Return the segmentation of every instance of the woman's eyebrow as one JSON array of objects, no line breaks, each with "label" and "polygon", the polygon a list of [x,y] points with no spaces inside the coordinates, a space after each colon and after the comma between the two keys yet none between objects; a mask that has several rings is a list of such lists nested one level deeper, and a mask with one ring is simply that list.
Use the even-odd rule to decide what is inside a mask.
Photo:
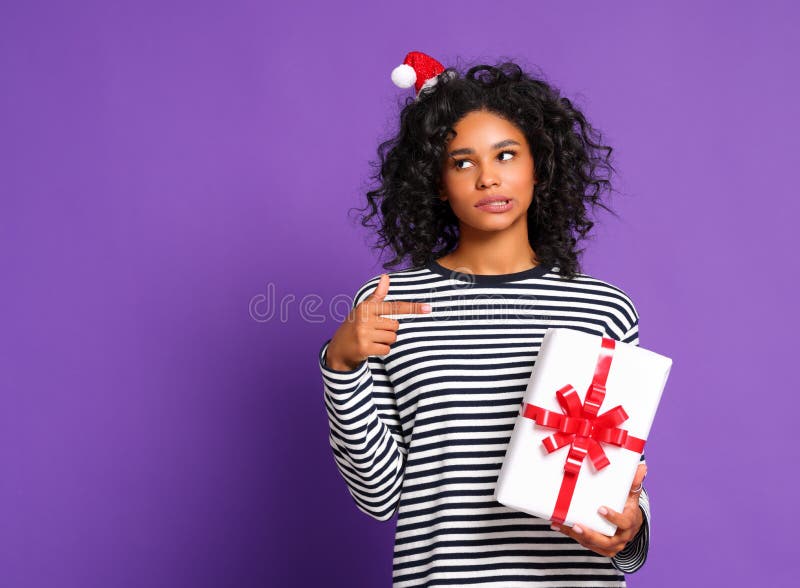
[{"label": "woman's eyebrow", "polygon": [[[514,140],[506,139],[492,146],[492,149],[495,150],[511,145],[520,146],[520,143]],[[448,155],[451,157],[458,155],[469,155],[474,153],[474,150],[470,148],[463,148],[452,151]]]}]

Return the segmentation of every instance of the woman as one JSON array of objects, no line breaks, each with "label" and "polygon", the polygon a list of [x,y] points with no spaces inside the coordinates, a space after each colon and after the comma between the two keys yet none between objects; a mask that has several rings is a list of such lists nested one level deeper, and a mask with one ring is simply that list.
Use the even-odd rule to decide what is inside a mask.
[{"label": "woman", "polygon": [[410,258],[411,268],[371,278],[358,289],[351,312],[319,354],[334,461],[359,509],[380,521],[398,513],[392,578],[394,587],[446,585],[542,586],[625,586],[624,572],[633,573],[645,562],[649,541],[649,504],[641,483],[647,470],[643,458],[623,513],[606,510],[605,517],[618,526],[616,536],[608,537],[590,529],[562,527],[501,505],[493,497],[497,476],[544,333],[550,327],[566,327],[638,345],[638,315],[631,299],[616,286],[579,272],[577,243],[594,225],[587,217],[588,205],[604,207],[599,198],[609,187],[611,147],[603,146],[583,114],[552,86],[509,63],[474,66],[463,77],[453,68],[434,67],[434,74],[417,82],[418,97],[404,105],[398,135],[380,146],[379,186],[366,194],[371,212],[362,219],[366,227],[377,216],[380,245],[396,255],[384,268]]}]

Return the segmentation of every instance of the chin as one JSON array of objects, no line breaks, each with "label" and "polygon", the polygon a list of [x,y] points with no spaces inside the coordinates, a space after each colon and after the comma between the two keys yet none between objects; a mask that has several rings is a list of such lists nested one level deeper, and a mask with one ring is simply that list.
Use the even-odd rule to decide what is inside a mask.
[{"label": "chin", "polygon": [[482,222],[471,222],[463,223],[478,231],[489,232],[497,232],[505,230],[512,226],[519,219],[515,218],[513,219],[496,219],[492,222],[486,222],[485,220]]}]

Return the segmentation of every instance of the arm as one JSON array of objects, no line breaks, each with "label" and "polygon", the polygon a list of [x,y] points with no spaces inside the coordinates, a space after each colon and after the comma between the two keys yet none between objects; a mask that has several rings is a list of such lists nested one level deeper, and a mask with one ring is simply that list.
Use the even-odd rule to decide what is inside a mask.
[{"label": "arm", "polygon": [[[643,487],[638,492],[639,484],[643,482],[647,467],[642,453],[637,470],[622,513],[613,511],[606,506],[599,509],[600,515],[618,526],[614,536],[610,537],[577,524],[571,527],[555,523],[550,527],[574,539],[588,549],[610,558],[613,566],[624,573],[632,573],[638,570],[645,562],[649,547],[650,523],[650,514],[648,497]],[[629,298],[627,308],[621,307],[621,320],[617,321],[606,330],[607,336],[622,342],[638,345],[638,316]]]},{"label": "arm", "polygon": [[330,339],[323,344],[319,354],[319,362],[324,388],[324,399],[329,422],[329,440],[336,466],[359,510],[380,521],[388,520],[396,511],[399,501],[407,451],[404,444],[394,392],[381,356],[371,356],[352,371],[335,370],[326,365],[324,359]]},{"label": "arm", "polygon": [[[639,498],[639,507],[642,511],[643,517],[643,522],[638,532],[618,554],[612,558],[612,564],[615,568],[624,573],[631,573],[635,572],[642,567],[646,560],[649,547],[650,522],[649,499],[643,486]],[[641,463],[644,463],[644,456],[642,456]]]}]

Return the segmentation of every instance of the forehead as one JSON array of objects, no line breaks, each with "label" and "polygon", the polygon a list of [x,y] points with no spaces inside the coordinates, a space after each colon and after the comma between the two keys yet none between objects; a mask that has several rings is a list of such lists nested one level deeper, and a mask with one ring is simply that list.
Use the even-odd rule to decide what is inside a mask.
[{"label": "forehead", "polygon": [[494,144],[505,139],[514,139],[524,144],[524,134],[517,126],[506,119],[494,113],[485,111],[473,111],[461,118],[453,127],[455,134],[450,137],[448,145],[452,147],[466,146],[479,147]]}]

